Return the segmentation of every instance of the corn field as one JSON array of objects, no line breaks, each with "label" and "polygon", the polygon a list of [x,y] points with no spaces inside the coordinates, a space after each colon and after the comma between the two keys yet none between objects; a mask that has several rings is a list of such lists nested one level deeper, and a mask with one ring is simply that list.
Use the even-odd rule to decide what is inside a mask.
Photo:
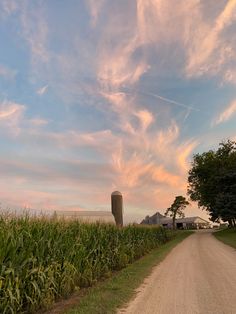
[{"label": "corn field", "polygon": [[157,227],[129,226],[122,228],[118,228],[114,225],[97,223],[87,224],[76,221],[61,221],[23,217],[19,218],[1,215],[0,220],[0,313],[33,313],[41,308],[46,308],[59,298],[67,296],[76,289],[93,285],[100,278],[109,276],[112,271],[120,269],[131,263],[153,249],[166,242],[169,236],[165,230]]}]

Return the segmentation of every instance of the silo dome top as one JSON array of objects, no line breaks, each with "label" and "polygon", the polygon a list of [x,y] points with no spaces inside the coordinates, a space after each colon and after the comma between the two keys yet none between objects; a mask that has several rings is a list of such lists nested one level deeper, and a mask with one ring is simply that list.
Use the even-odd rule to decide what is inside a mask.
[{"label": "silo dome top", "polygon": [[122,196],[121,192],[117,191],[115,191],[110,195],[114,196],[117,195]]}]

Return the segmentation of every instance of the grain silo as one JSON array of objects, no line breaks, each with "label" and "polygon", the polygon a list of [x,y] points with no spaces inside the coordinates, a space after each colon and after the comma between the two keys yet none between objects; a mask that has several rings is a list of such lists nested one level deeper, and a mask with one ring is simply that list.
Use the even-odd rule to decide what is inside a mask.
[{"label": "grain silo", "polygon": [[115,219],[116,225],[119,226],[123,226],[123,199],[122,194],[118,191],[114,191],[111,195],[111,201],[112,213]]}]

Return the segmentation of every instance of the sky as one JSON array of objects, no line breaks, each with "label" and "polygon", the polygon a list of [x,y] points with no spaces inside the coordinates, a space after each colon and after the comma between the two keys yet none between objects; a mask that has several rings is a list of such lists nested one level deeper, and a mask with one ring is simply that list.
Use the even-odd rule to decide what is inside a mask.
[{"label": "sky", "polygon": [[[186,196],[188,171],[194,154],[217,148],[221,140],[236,139],[236,0],[129,0],[49,0],[0,0],[0,207],[16,209],[30,208],[40,210],[110,210],[110,196],[112,191],[119,190],[123,193],[125,222],[138,221],[160,210],[162,214],[178,194]],[[198,215],[204,218],[206,214],[193,204],[185,210],[187,216]]]}]

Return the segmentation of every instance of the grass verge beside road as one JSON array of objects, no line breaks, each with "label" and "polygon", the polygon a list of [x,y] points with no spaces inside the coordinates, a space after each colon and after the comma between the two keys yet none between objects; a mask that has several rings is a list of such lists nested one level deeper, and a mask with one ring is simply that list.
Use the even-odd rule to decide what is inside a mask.
[{"label": "grass verge beside road", "polygon": [[236,250],[236,229],[226,229],[216,232],[213,233],[216,238],[221,241],[228,245],[229,245],[235,248]]},{"label": "grass verge beside road", "polygon": [[187,231],[181,231],[177,233],[176,237],[157,249],[155,249],[150,253],[132,264],[123,269],[110,278],[98,284],[94,287],[89,289],[87,293],[82,297],[80,299],[79,303],[71,308],[60,313],[73,314],[91,313],[96,314],[109,314],[116,313],[117,309],[119,308],[129,301],[135,293],[135,290],[151,272],[152,268],[162,261],[171,250],[173,248],[193,232]]}]

